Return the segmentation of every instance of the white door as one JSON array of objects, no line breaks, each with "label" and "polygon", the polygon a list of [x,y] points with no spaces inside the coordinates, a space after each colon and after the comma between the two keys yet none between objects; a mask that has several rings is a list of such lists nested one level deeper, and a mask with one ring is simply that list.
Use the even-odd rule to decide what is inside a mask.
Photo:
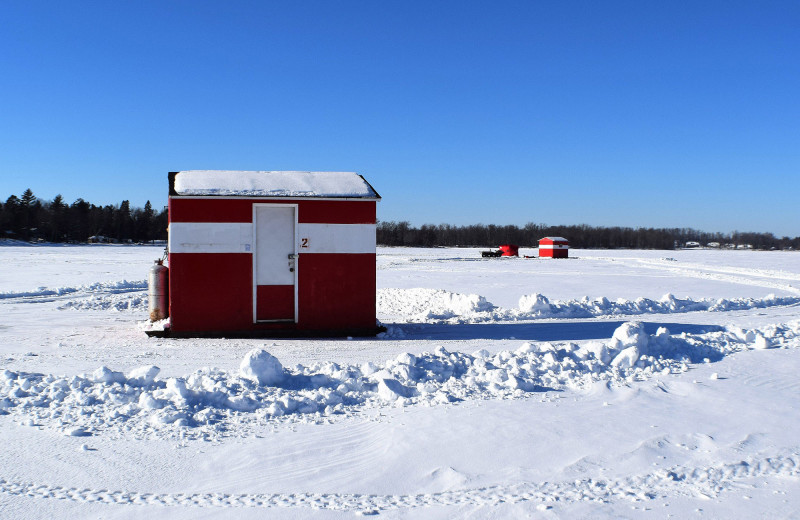
[{"label": "white door", "polygon": [[296,299],[297,263],[296,234],[296,205],[256,204],[254,208],[255,257],[254,262],[254,322],[271,321],[296,321],[297,311]]}]

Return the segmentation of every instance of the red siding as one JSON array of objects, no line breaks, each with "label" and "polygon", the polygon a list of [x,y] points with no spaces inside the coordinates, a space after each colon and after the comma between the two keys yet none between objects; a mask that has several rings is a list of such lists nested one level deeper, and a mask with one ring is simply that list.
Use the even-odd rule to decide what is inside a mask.
[{"label": "red siding", "polygon": [[171,328],[175,331],[217,331],[247,329],[252,326],[252,255],[247,253],[220,254],[170,253],[169,258],[169,276]]},{"label": "red siding", "polygon": [[169,197],[169,222],[252,222],[252,207],[254,203],[298,204],[298,223],[364,224],[374,224],[376,220],[376,202],[371,200],[364,201],[302,200],[283,199],[279,200],[214,198],[198,199]]},{"label": "red siding", "polygon": [[252,201],[220,198],[216,199],[187,199],[170,197],[168,201],[169,217],[169,222],[252,222]]},{"label": "red siding", "polygon": [[568,258],[568,249],[539,249],[539,256],[541,257],[564,258]]},{"label": "red siding", "polygon": [[294,321],[295,314],[294,307],[294,285],[279,285],[263,286],[259,285],[257,288],[256,312],[258,320],[290,320]]},{"label": "red siding", "polygon": [[[175,333],[236,332],[283,329],[332,331],[350,329],[374,329],[376,325],[376,254],[301,254],[298,260],[298,323],[253,323],[253,278],[251,253],[170,253],[169,258],[171,327]],[[296,199],[265,200],[261,199],[205,198],[201,199],[169,197],[169,222],[208,222],[252,223],[252,204],[257,203],[298,204],[298,223],[372,224],[376,222],[376,200],[365,201]],[[271,318],[264,313],[275,312],[290,318],[294,316],[293,285],[277,289],[258,286],[257,291],[259,318]]]},{"label": "red siding", "polygon": [[[172,253],[169,258],[170,276],[170,309],[172,330],[176,332],[246,331],[275,328],[294,328],[302,330],[370,329],[376,326],[376,254],[302,254],[298,261],[298,323],[253,324],[252,255],[248,253],[215,254],[209,253]],[[267,295],[263,286],[258,286],[258,297],[274,298],[278,308],[293,304],[292,295],[281,298],[275,294]]]},{"label": "red siding", "polygon": [[376,326],[376,254],[308,254],[300,256],[299,265],[299,327],[308,329],[371,328]]},{"label": "red siding", "polygon": [[300,223],[358,224],[376,224],[376,201],[333,201],[327,200],[315,201],[300,201],[298,219]]}]

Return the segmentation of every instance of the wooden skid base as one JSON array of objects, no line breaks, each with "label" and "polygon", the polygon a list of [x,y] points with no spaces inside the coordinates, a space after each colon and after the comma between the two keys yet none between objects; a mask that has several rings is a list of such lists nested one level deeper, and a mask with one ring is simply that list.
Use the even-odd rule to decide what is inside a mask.
[{"label": "wooden skid base", "polygon": [[194,332],[190,331],[174,332],[169,329],[153,331],[145,331],[149,337],[166,338],[289,338],[327,338],[354,337],[373,337],[387,330],[384,326],[370,328],[315,330],[282,329],[231,331],[200,331]]}]

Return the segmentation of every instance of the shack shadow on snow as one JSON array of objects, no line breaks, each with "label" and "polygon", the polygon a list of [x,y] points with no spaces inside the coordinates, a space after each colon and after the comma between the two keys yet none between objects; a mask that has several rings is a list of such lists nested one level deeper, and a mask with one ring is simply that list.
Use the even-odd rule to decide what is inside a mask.
[{"label": "shack shadow on snow", "polygon": [[[405,338],[395,338],[399,340],[437,339],[442,340],[472,340],[479,339],[496,340],[511,339],[527,341],[571,341],[601,339],[608,339],[612,337],[615,330],[627,321],[579,321],[563,323],[500,323],[456,324],[396,324],[405,334]],[[672,335],[681,333],[698,334],[724,330],[721,326],[678,323],[642,322],[648,334],[655,334],[659,327],[666,327]]]}]

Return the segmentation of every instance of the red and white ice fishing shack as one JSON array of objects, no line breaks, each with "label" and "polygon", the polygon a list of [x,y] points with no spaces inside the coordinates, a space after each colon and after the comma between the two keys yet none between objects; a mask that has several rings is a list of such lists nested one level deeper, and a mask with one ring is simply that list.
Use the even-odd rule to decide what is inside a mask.
[{"label": "red and white ice fishing shack", "polygon": [[539,240],[539,257],[564,258],[568,258],[569,243],[568,240],[562,237],[546,237]]},{"label": "red and white ice fishing shack", "polygon": [[381,198],[363,176],[350,172],[217,171],[194,170],[169,173],[168,241],[169,293],[169,336],[197,336],[374,335],[378,330],[376,326],[376,204]]}]

